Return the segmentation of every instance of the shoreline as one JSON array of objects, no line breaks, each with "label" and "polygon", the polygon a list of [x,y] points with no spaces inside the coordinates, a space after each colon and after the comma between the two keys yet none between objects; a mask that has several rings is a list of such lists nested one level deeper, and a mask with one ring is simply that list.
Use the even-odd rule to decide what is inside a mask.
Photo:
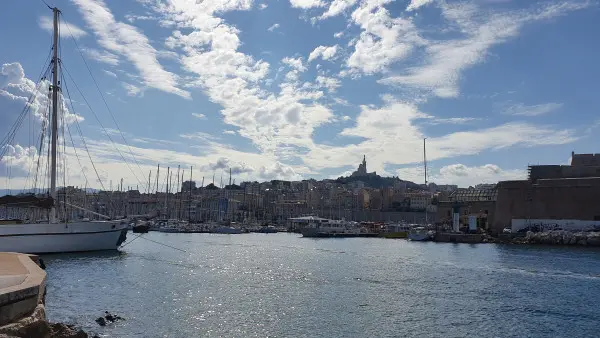
[{"label": "shoreline", "polygon": [[442,233],[437,233],[432,241],[443,243],[457,243],[474,244],[483,243],[504,244],[527,245],[575,246],[580,247],[600,247],[600,232],[570,232],[562,230],[556,230],[544,232],[531,232],[515,234],[501,234],[497,236],[492,236],[485,234]]}]

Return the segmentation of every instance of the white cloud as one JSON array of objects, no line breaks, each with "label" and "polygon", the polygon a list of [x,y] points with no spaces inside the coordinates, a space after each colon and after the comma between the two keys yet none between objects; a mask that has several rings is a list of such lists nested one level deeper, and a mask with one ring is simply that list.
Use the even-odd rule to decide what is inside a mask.
[{"label": "white cloud", "polygon": [[281,179],[282,180],[301,180],[302,176],[297,173],[292,167],[284,164],[280,162],[276,162],[272,165],[268,166],[261,166],[259,169],[259,177],[265,180]]},{"label": "white cloud", "polygon": [[268,6],[266,3],[263,3],[259,5],[259,9],[262,10],[266,9]]},{"label": "white cloud", "polygon": [[290,2],[291,6],[296,8],[307,9],[317,7],[321,7],[325,5],[321,0],[290,0]]},{"label": "white cloud", "polygon": [[[80,28],[72,24],[68,23],[61,19],[60,24],[60,28],[64,36],[73,36],[73,38],[77,39],[86,35],[87,35],[87,32]],[[47,15],[40,17],[38,22],[40,27],[48,32],[52,34],[53,32],[53,19]]]},{"label": "white cloud", "polygon": [[550,103],[534,105],[526,105],[522,103],[518,103],[508,107],[505,111],[506,114],[517,116],[527,116],[532,117],[537,116],[544,115],[562,108],[563,105],[559,103]]},{"label": "white cloud", "polygon": [[316,101],[323,97],[323,92],[312,88],[303,88],[297,82],[300,66],[298,62],[289,62],[297,68],[287,73],[283,82],[279,84],[279,92],[270,92],[262,88],[262,84],[268,85],[269,63],[254,58],[239,51],[240,44],[239,31],[216,15],[233,10],[251,10],[250,2],[213,1],[197,4],[180,1],[175,1],[155,8],[165,19],[173,21],[187,33],[176,31],[167,40],[167,47],[180,50],[185,54],[180,60],[184,69],[196,76],[189,84],[202,88],[211,101],[223,106],[221,113],[225,123],[239,128],[238,134],[251,140],[264,156],[274,156],[283,145],[290,144],[300,147],[309,147],[313,143],[311,138],[314,128],[332,119],[333,115],[328,108]]},{"label": "white cloud", "polygon": [[303,72],[307,70],[306,66],[303,64],[303,60],[302,57],[295,58],[285,57],[286,58],[282,59],[282,63],[283,63],[300,72]]},{"label": "white cloud", "polygon": [[223,134],[231,135],[235,135],[237,133],[233,130],[225,130],[224,129]]},{"label": "white cloud", "polygon": [[38,155],[37,150],[35,146],[25,147],[18,144],[14,146],[9,144],[5,146],[9,149],[1,149],[7,152],[0,160],[0,163],[3,163],[8,166],[15,167],[22,171],[24,173],[28,173],[33,167]]},{"label": "white cloud", "polygon": [[104,73],[112,77],[116,78],[118,77],[117,74],[116,74],[113,72],[107,70],[103,70]]},{"label": "white cloud", "polygon": [[449,124],[463,124],[476,121],[480,120],[478,118],[468,117],[452,117],[450,118],[431,118],[427,123],[432,125]]},{"label": "white cloud", "polygon": [[335,46],[319,46],[314,49],[310,54],[308,58],[308,62],[310,62],[320,57],[324,60],[329,60],[334,58],[337,52],[338,45],[333,45]]},{"label": "white cloud", "polygon": [[411,0],[410,4],[407,6],[406,11],[412,11],[429,4],[435,1],[433,0]]},{"label": "white cloud", "polygon": [[281,26],[277,23],[274,24],[267,29],[267,30],[272,32],[276,29],[280,27]]},{"label": "white cloud", "polygon": [[193,116],[199,119],[206,119],[206,118],[205,114],[197,113],[192,113],[192,117]]},{"label": "white cloud", "polygon": [[383,7],[389,0],[364,2],[352,14],[352,22],[361,27],[362,31],[357,39],[350,42],[354,45],[354,51],[347,60],[347,65],[354,74],[360,72],[371,74],[384,71],[392,64],[407,57],[415,47],[424,45],[428,42],[421,38],[416,27],[410,18],[392,18],[388,10]]},{"label": "white cloud", "polygon": [[[39,121],[44,121],[48,118],[47,114],[51,101],[49,97],[49,90],[50,84],[48,80],[43,80],[38,84],[26,77],[24,70],[19,62],[3,64],[0,70],[0,95],[14,101],[19,101],[30,106],[30,113]],[[60,108],[63,112],[65,121],[68,125],[76,121],[84,121],[83,117],[70,112],[67,106],[67,99],[60,94],[62,106]],[[4,112],[5,115],[11,112]],[[29,98],[33,98],[32,102]]]},{"label": "white cloud", "polygon": [[340,14],[357,3],[358,0],[333,0],[333,1],[326,12],[321,16],[321,19],[323,19],[336,16]]},{"label": "white cloud", "polygon": [[323,76],[319,75],[315,80],[317,86],[325,88],[330,92],[335,92],[340,85],[341,84],[340,80],[339,80],[335,78]]},{"label": "white cloud", "polygon": [[153,88],[178,95],[185,98],[190,98],[190,93],[177,87],[178,77],[174,74],[165,70],[160,64],[157,59],[157,52],[155,48],[151,46],[148,38],[137,28],[125,23],[116,21],[113,15],[106,5],[103,0],[71,0],[77,5],[87,24],[94,32],[98,38],[98,42],[102,47],[115,53],[123,55],[133,64],[140,74],[145,86]]},{"label": "white cloud", "polygon": [[[452,164],[436,169],[432,169],[428,166],[428,182],[432,182],[438,184],[455,184],[461,187],[466,187],[473,186],[484,183],[496,183],[500,181],[526,179],[527,174],[525,169],[503,169],[496,165],[492,164],[488,164],[480,166],[469,166],[462,164]],[[417,167],[410,167],[398,169],[396,173],[400,179],[412,181],[418,183],[422,183],[424,179],[424,171],[422,165]]]},{"label": "white cloud", "polygon": [[[331,167],[332,162],[339,167],[347,165],[355,165],[358,158],[363,154],[369,154],[369,170],[383,171],[386,164],[401,164],[420,163],[422,159],[423,138],[427,136],[422,129],[424,124],[437,118],[421,111],[413,104],[395,101],[385,96],[386,103],[381,107],[361,105],[361,112],[355,119],[355,124],[342,130],[340,136],[348,136],[356,138],[356,142],[342,146],[314,145],[307,154],[303,156],[304,163],[314,170]],[[577,131],[569,129],[557,129],[550,126],[532,124],[520,122],[512,122],[489,128],[472,128],[435,137],[428,136],[427,147],[427,156],[430,161],[466,155],[475,155],[483,151],[505,149],[513,147],[526,147],[565,144],[575,141],[579,137]]]},{"label": "white cloud", "polygon": [[441,97],[455,97],[459,95],[459,83],[462,72],[471,67],[485,61],[489,49],[494,46],[516,37],[523,26],[528,23],[552,18],[587,7],[589,3],[562,2],[543,6],[540,10],[503,12],[490,14],[479,9],[476,5],[469,3],[451,3],[441,2],[442,13],[445,19],[452,23],[463,37],[448,40],[434,41],[428,41],[425,50],[426,56],[422,66],[408,67],[406,71],[399,74],[390,76],[380,81],[385,84],[414,87],[428,93]]},{"label": "white cloud", "polygon": [[333,37],[334,36],[336,38],[340,38],[344,35],[344,31],[339,31],[341,32],[334,33]]},{"label": "white cloud", "polygon": [[16,85],[23,84],[29,87],[35,86],[35,83],[22,83],[27,80],[28,80],[25,76],[24,70],[19,62],[12,63],[7,63],[3,64],[0,70],[0,89],[6,88],[10,85]]},{"label": "white cloud", "polygon": [[351,118],[352,117],[346,115],[342,117],[342,120],[345,121],[349,121]]},{"label": "white cloud", "polygon": [[157,20],[157,18],[153,16],[141,15],[135,15],[127,14],[126,16],[125,14],[125,19],[131,23],[133,23],[136,21],[150,21]]},{"label": "white cloud", "polygon": [[[291,177],[308,173],[315,173],[317,169],[357,164],[364,153],[369,154],[369,169],[381,172],[387,164],[407,164],[420,162],[425,126],[434,123],[452,123],[459,132],[429,138],[428,152],[432,160],[474,154],[484,151],[511,147],[560,144],[571,142],[578,138],[574,130],[517,122],[484,128],[466,122],[475,121],[468,117],[439,118],[419,110],[414,103],[396,102],[387,97],[383,106],[364,105],[356,118],[351,119],[338,112],[335,116],[330,109],[331,102],[348,103],[329,94],[340,85],[338,77],[328,72],[329,64],[315,75],[306,71],[307,58],[285,58],[280,62],[290,67],[284,72],[273,70],[268,62],[242,52],[241,32],[222,17],[226,12],[252,10],[252,1],[213,0],[197,3],[193,1],[173,0],[149,4],[162,21],[170,21],[174,30],[165,43],[179,58],[179,64],[186,73],[185,82],[187,87],[201,89],[210,101],[221,107],[219,118],[241,136],[246,138],[258,149],[252,152],[237,152],[217,144],[216,138],[225,136],[199,133],[180,135],[190,140],[189,144],[204,155],[192,159],[212,163],[219,158],[244,158],[254,170],[253,175]],[[355,65],[348,61],[348,71],[360,73],[386,72],[392,63],[403,60],[406,55],[404,49],[393,49],[404,42],[409,50],[440,43],[421,38],[412,21],[406,18],[392,18],[382,5],[388,0],[361,2],[361,6],[352,13],[351,20],[363,30],[358,39],[352,42]],[[343,146],[317,144],[312,140],[315,129],[341,120],[345,128],[338,136],[348,140]],[[341,54],[336,46],[319,46],[311,60],[336,58]],[[292,158],[304,164],[289,166],[292,170],[286,170],[284,162]],[[278,84],[265,89],[270,80]],[[335,51],[326,53],[325,49],[335,47]],[[178,154],[184,159],[190,154]],[[419,60],[427,65],[428,59]],[[165,155],[161,154],[157,157],[163,160]],[[268,77],[277,71],[275,77]]]},{"label": "white cloud", "polygon": [[119,64],[119,59],[116,55],[111,53],[104,50],[99,50],[91,48],[87,48],[83,49],[83,51],[88,57],[98,62],[99,62],[115,66]]},{"label": "white cloud", "polygon": [[232,175],[238,175],[244,173],[249,173],[254,171],[254,168],[250,166],[243,162],[236,162],[232,161],[228,158],[224,157],[220,157],[215,163],[210,163],[202,168],[207,171],[212,171],[214,172],[219,170],[223,171],[224,170],[228,172],[230,169]]},{"label": "white cloud", "polygon": [[123,88],[127,91],[127,95],[130,96],[143,96],[143,94],[144,88],[139,87],[129,83],[123,82],[122,83]]},{"label": "white cloud", "polygon": [[187,139],[194,139],[199,140],[204,142],[208,142],[215,141],[219,140],[219,137],[213,135],[205,132],[193,132],[195,133],[184,134],[178,135],[181,137]]}]

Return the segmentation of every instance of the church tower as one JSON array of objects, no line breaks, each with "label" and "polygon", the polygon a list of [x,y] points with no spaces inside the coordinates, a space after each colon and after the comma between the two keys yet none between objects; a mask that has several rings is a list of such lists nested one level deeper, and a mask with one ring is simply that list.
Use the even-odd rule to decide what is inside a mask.
[{"label": "church tower", "polygon": [[362,172],[363,170],[362,174],[366,174],[367,173],[366,160],[366,155],[363,155],[362,168]]}]

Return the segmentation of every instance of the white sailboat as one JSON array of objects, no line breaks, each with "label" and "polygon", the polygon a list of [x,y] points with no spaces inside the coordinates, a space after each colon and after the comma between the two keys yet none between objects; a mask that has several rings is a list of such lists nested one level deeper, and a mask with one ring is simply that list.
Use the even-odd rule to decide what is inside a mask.
[{"label": "white sailboat", "polygon": [[[25,222],[18,220],[5,220],[0,223],[0,251],[11,252],[38,253],[78,252],[82,251],[115,250],[124,242],[128,226],[126,221],[68,221],[67,216],[63,214],[63,221],[57,218],[57,192],[56,188],[57,170],[58,110],[59,79],[58,66],[60,61],[58,57],[58,20],[60,12],[57,8],[53,8],[54,20],[53,53],[52,65],[53,69],[52,75],[52,112],[50,120],[51,127],[50,170],[50,196],[46,198],[28,197],[30,201],[40,204],[40,200],[45,200],[45,205],[49,207],[48,220],[32,223]],[[70,204],[71,207],[80,208]]]}]

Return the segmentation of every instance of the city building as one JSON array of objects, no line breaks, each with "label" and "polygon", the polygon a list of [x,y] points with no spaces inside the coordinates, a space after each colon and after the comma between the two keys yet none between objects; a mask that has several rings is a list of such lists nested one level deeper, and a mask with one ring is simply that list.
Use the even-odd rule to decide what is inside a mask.
[{"label": "city building", "polygon": [[496,213],[496,203],[498,196],[498,189],[497,185],[491,184],[485,184],[467,188],[459,188],[448,194],[442,194],[438,195],[439,200],[437,206],[437,219],[439,223],[448,225],[452,224],[453,214],[458,212],[459,216],[459,224],[462,226],[468,225],[468,216],[476,216],[479,227],[488,230],[494,221]]},{"label": "city building", "polygon": [[430,193],[424,192],[412,192],[410,193],[405,193],[404,196],[408,198],[410,205],[410,209],[416,211],[422,211],[426,210],[431,203],[432,197]]}]

